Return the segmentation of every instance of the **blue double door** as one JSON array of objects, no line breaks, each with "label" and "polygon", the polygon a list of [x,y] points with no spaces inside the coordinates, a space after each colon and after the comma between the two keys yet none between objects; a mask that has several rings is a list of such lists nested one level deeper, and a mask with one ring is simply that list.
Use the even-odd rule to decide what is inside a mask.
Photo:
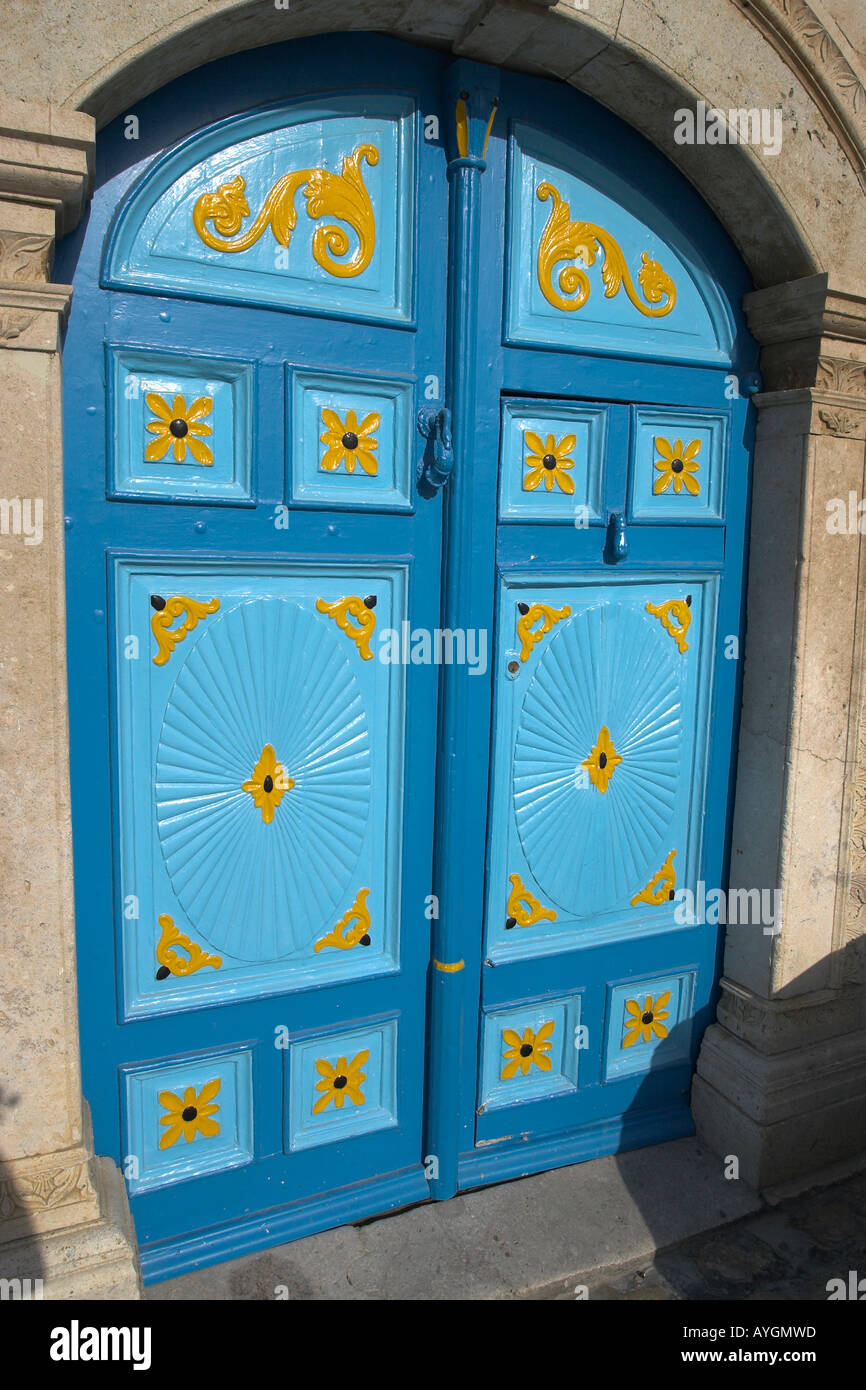
[{"label": "blue double door", "polygon": [[[576,94],[365,36],[277,49],[207,68],[149,100],[139,118],[146,150],[131,150],[123,121],[103,136],[97,193],[86,232],[62,253],[77,286],[65,364],[72,777],[84,1084],[99,1152],[114,1154],[126,1177],[148,1280],[486,1181],[688,1132],[688,1079],[717,978],[718,925],[694,919],[699,882],[723,883],[738,675],[749,414],[738,384],[753,362],[738,310],[744,275],[711,217],[651,150]],[[578,150],[561,137],[578,122],[594,136]]]}]

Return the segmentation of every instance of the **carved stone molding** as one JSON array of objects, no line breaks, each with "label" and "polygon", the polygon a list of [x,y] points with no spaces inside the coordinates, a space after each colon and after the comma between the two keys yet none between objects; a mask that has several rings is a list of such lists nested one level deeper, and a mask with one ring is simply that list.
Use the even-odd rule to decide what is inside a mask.
[{"label": "carved stone molding", "polygon": [[20,1217],[41,1213],[87,1200],[96,1200],[96,1194],[91,1181],[87,1160],[64,1167],[17,1172],[13,1176],[0,1179],[0,1222],[11,1222]]},{"label": "carved stone molding", "polygon": [[837,436],[852,437],[856,435],[863,425],[863,418],[845,411],[836,409],[819,408],[817,414],[827,432]]},{"label": "carved stone molding", "polygon": [[861,397],[866,403],[866,363],[828,357],[819,357],[817,367],[815,384],[818,389],[839,395]]},{"label": "carved stone molding", "polygon": [[824,17],[819,4],[796,0],[735,0],[739,6],[801,80],[839,140],[862,184],[866,188],[866,78],[859,57],[836,28]]},{"label": "carved stone molding", "polygon": [[71,303],[72,287],[59,284],[21,280],[0,280],[0,349],[7,348],[54,352],[58,350],[60,330]]},{"label": "carved stone molding", "polygon": [[76,225],[82,214],[91,190],[95,133],[93,120],[82,112],[38,103],[12,101],[0,96],[0,196],[14,203],[35,206],[52,212],[57,236],[63,236]]},{"label": "carved stone molding", "polygon": [[41,282],[48,280],[54,238],[25,232],[0,231],[0,280],[31,282]]}]

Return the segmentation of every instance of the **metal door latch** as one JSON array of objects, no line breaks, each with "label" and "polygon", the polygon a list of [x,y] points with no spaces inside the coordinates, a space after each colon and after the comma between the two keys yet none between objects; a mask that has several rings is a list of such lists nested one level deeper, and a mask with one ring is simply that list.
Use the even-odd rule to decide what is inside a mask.
[{"label": "metal door latch", "polygon": [[417,470],[417,483],[419,495],[428,499],[435,497],[449,479],[454,465],[451,430],[450,412],[447,408],[424,407],[418,411],[417,420],[418,431],[426,441],[424,453]]}]

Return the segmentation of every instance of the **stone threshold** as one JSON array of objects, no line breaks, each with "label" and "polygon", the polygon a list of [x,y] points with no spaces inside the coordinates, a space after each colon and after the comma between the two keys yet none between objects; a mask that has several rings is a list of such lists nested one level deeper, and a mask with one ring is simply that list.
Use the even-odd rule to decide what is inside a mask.
[{"label": "stone threshold", "polygon": [[343,1227],[148,1287],[146,1300],[489,1300],[563,1297],[566,1285],[598,1283],[616,1273],[621,1276],[651,1263],[657,1252],[766,1209],[763,1200],[741,1180],[725,1179],[725,1163],[692,1137],[590,1161],[462,1194],[447,1202],[427,1204],[358,1225]]}]

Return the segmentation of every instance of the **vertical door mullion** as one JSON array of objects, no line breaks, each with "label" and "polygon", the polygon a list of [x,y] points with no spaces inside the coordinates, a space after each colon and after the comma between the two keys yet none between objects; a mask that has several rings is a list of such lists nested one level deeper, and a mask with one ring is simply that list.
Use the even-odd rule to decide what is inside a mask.
[{"label": "vertical door mullion", "polygon": [[[486,798],[489,758],[490,682],[486,676],[470,677],[467,668],[444,665],[441,674],[434,886],[440,916],[434,921],[428,1076],[428,1152],[438,1159],[430,1190],[439,1199],[455,1194],[461,1130],[473,1117],[486,832]],[[447,400],[452,414],[454,469],[446,494],[442,620],[444,628],[483,630],[489,651],[492,622],[492,581],[495,557],[495,524],[497,411],[479,410],[478,332],[482,190],[488,127],[499,86],[496,72],[460,61],[449,70],[445,84],[445,112],[448,123],[454,122],[453,153],[448,169],[450,187]]]}]

